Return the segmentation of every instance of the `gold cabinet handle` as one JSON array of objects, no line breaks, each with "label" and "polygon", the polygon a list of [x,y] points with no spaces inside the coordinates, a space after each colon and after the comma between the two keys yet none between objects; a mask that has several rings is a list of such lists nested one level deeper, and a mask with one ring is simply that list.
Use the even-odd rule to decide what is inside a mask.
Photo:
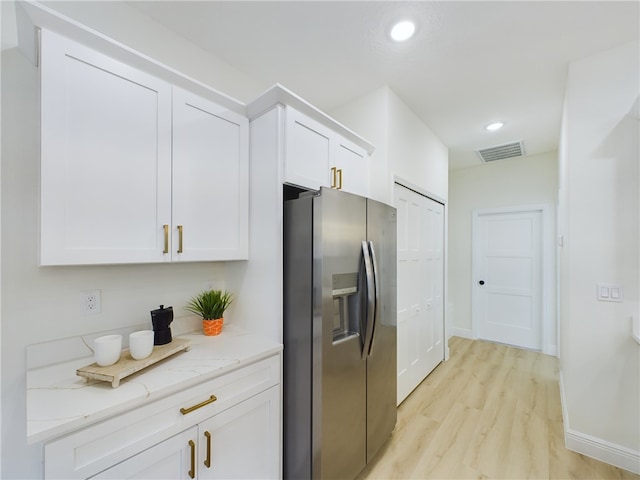
[{"label": "gold cabinet handle", "polygon": [[186,408],[180,408],[180,413],[184,415],[185,415],[194,411],[204,406],[214,402],[218,399],[215,395],[211,395],[210,398],[196,405]]},{"label": "gold cabinet handle", "polygon": [[339,176],[339,183],[337,189],[340,190],[342,189],[343,185],[343,171],[342,169],[338,169],[337,171]]},{"label": "gold cabinet handle", "polygon": [[163,225],[164,233],[164,245],[163,254],[165,254],[169,253],[169,226],[170,225],[167,224]]},{"label": "gold cabinet handle", "polygon": [[336,179],[337,172],[337,168],[335,167],[331,167],[331,176],[332,174],[331,188],[336,188],[336,183],[337,177]]},{"label": "gold cabinet handle", "polygon": [[189,471],[188,472],[189,477],[192,479],[196,478],[195,477],[195,444],[193,440],[189,440],[188,445],[189,443],[190,451],[190,459],[191,467]]},{"label": "gold cabinet handle", "polygon": [[205,435],[207,444],[206,449],[206,458],[204,462],[204,465],[208,468],[212,467],[211,466],[211,434],[209,431],[205,431],[204,434]]},{"label": "gold cabinet handle", "polygon": [[177,253],[183,253],[183,227],[182,225],[178,225],[177,227],[179,235],[178,244],[178,248]]}]

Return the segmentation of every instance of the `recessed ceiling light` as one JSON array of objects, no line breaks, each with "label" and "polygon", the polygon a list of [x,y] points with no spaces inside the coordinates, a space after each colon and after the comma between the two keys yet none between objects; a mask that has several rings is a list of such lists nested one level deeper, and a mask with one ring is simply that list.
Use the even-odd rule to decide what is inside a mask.
[{"label": "recessed ceiling light", "polygon": [[486,126],[485,129],[489,131],[494,131],[498,130],[504,126],[504,123],[502,122],[494,122],[496,123],[492,123]]},{"label": "recessed ceiling light", "polygon": [[397,42],[402,42],[407,40],[412,37],[415,32],[415,24],[410,21],[401,21],[396,23],[391,30],[390,35],[393,40]]}]

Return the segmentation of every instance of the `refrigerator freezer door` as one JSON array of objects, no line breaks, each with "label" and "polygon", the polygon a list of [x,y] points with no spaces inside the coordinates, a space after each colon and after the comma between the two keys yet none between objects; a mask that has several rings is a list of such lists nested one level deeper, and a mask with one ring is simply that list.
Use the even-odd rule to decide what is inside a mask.
[{"label": "refrigerator freezer door", "polygon": [[[366,464],[366,361],[362,359],[362,332],[356,335],[334,337],[334,327],[336,323],[336,293],[344,290],[335,288],[334,282],[346,275],[357,274],[360,266],[362,240],[366,239],[366,199],[334,190],[322,189],[320,196],[314,198],[314,281],[315,285],[314,326],[321,325],[322,348],[321,353],[321,449],[313,451],[320,454],[320,476],[324,479],[354,479]],[[361,324],[358,320],[351,325]]]},{"label": "refrigerator freezer door", "polygon": [[396,293],[397,288],[396,263],[396,208],[368,199],[367,228],[368,240],[371,242],[376,261],[376,269],[375,276],[378,293],[376,322],[367,363],[367,463],[371,460],[387,440],[396,423],[397,370],[396,337],[397,316]]}]

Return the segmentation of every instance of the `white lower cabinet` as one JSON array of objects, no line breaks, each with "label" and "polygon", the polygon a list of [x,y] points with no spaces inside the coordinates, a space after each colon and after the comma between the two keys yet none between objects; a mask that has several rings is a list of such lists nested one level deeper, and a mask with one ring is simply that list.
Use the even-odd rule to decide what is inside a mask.
[{"label": "white lower cabinet", "polygon": [[266,391],[146,450],[93,477],[97,479],[225,479],[231,478],[248,479],[270,479],[279,477],[278,432],[279,391],[276,386]]},{"label": "white lower cabinet", "polygon": [[206,421],[199,425],[198,460],[198,479],[222,479],[231,478],[254,479],[272,479],[279,478],[279,458],[277,446],[279,442],[279,408],[280,394],[278,389],[272,388]]},{"label": "white lower cabinet", "polygon": [[280,388],[281,356],[278,354],[178,392],[165,398],[131,410],[47,443],[44,447],[45,479],[277,479],[281,477],[281,393]]},{"label": "white lower cabinet", "polygon": [[190,476],[190,453],[192,448],[190,444],[197,435],[197,427],[192,427],[186,431],[172,437],[150,448],[91,478],[100,479],[111,479],[116,480],[121,479],[178,480],[195,478]]}]

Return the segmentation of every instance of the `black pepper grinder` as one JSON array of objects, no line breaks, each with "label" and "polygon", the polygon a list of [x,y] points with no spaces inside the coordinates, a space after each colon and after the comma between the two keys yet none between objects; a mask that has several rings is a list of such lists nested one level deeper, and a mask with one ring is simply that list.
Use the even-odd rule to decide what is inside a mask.
[{"label": "black pepper grinder", "polygon": [[173,320],[173,310],[172,305],[164,309],[164,305],[160,305],[160,308],[150,312],[154,331],[154,345],[162,345],[170,343],[172,340],[171,330],[169,325]]}]

